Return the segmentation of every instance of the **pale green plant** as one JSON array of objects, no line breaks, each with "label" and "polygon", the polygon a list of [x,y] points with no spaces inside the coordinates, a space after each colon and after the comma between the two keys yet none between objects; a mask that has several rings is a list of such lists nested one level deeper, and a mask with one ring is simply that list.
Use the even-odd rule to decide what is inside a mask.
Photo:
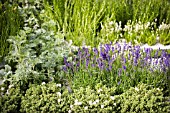
[{"label": "pale green plant", "polygon": [[116,112],[118,106],[120,105],[118,96],[115,96],[116,91],[116,87],[108,88],[107,87],[97,83],[95,89],[91,89],[88,85],[86,88],[81,88],[78,90],[74,90],[74,92],[70,94],[69,94],[67,90],[65,90],[61,87],[58,87],[57,84],[53,83],[49,83],[47,84],[37,85],[33,85],[27,90],[26,94],[22,98],[21,105],[21,109],[20,111],[28,113],[31,112],[71,112],[69,111],[76,112],[84,112],[82,113],[91,112],[101,112],[99,113],[106,112]]},{"label": "pale green plant", "polygon": [[[45,5],[48,16],[56,21],[57,25],[57,31],[61,31],[65,33],[67,39],[72,39],[76,45],[81,45],[82,43],[82,42],[93,45],[96,41],[96,40],[95,36],[97,35],[96,30],[100,24],[100,21],[103,17],[106,11],[106,2],[104,1],[91,1],[93,0],[87,1],[86,0],[80,1],[72,1],[68,0],[55,2],[57,1],[53,0],[53,10],[51,7],[48,3],[49,2],[45,2],[44,6]],[[91,40],[93,41],[88,41]],[[54,14],[53,12],[54,10]]]},{"label": "pale green plant", "polygon": [[170,98],[170,97],[164,97],[163,94],[162,89],[156,88],[151,87],[153,86],[149,86],[145,84],[139,84],[138,86],[134,87],[132,87],[127,91],[121,95],[120,96],[121,105],[120,103],[121,110],[119,111],[122,113],[130,113],[134,112],[143,113],[149,113],[147,112],[154,113],[160,113],[158,112],[166,113],[170,111],[170,103],[168,99]]},{"label": "pale green plant", "polygon": [[[45,11],[49,18],[50,20],[50,18],[54,19],[57,24],[55,29],[57,30],[55,31],[62,31],[66,35],[66,39],[69,40],[69,39],[73,40],[73,44],[80,45],[85,44],[95,46],[99,44],[99,42],[106,42],[109,40],[116,40],[123,37],[120,32],[118,33],[114,33],[111,31],[107,31],[108,25],[107,25],[111,20],[115,23],[119,22],[119,26],[121,26],[123,30],[125,25],[127,25],[128,20],[132,20],[132,23],[140,22],[143,24],[149,22],[153,23],[156,18],[158,19],[157,24],[158,24],[165,19],[166,23],[170,22],[169,21],[169,16],[168,12],[170,11],[169,6],[169,2],[166,0],[167,1],[153,0],[149,1],[145,0],[140,1],[136,0],[126,1],[128,0],[116,1],[118,0],[113,1],[105,0],[94,0],[96,1],[88,0],[77,1],[75,0],[66,0],[62,1],[60,0],[56,1],[54,0],[50,2],[49,2],[45,0],[44,4],[45,8]],[[141,35],[142,38],[137,40],[140,40],[143,42],[147,42],[150,44],[155,44],[155,33],[150,32],[150,30],[143,31],[149,33],[143,33],[146,35]],[[129,41],[133,41],[137,39],[136,38],[137,34],[132,33],[132,35]],[[144,40],[143,37],[148,39]],[[167,13],[167,16],[163,16],[166,15]],[[103,25],[104,29],[102,27]],[[110,32],[112,33],[107,33]],[[151,41],[154,40],[153,42]]]},{"label": "pale green plant", "polygon": [[162,23],[157,30],[158,32],[159,39],[160,43],[165,44],[163,45],[167,45],[170,44],[170,24],[166,24],[162,22]]},{"label": "pale green plant", "polygon": [[55,83],[49,83],[47,84],[43,83],[40,85],[31,85],[29,89],[27,91],[25,95],[25,96],[22,97],[21,106],[20,112],[24,112],[28,113],[33,112],[65,112],[68,107],[67,104],[67,96],[69,95],[68,92],[64,91],[60,86],[61,84],[59,85]]},{"label": "pale green plant", "polygon": [[41,28],[35,30],[35,32],[32,28],[26,27],[23,28],[26,30],[21,30],[17,36],[11,36],[8,40],[11,44],[12,45],[12,49],[9,53],[9,54],[6,58],[7,62],[16,62],[16,70],[13,70],[13,72],[12,76],[14,83],[15,81],[19,82],[20,81],[28,83],[30,79],[32,81],[30,82],[38,83],[44,80],[46,81],[50,80],[48,78],[52,76],[57,79],[57,77],[62,76],[62,73],[58,74],[60,71],[62,64],[63,58],[64,56],[68,56],[71,50],[71,48],[69,44],[65,41],[64,40],[64,35],[61,33],[54,33],[54,32],[50,30],[50,26],[55,26],[55,22],[51,20],[51,21],[42,24]]},{"label": "pale green plant", "polygon": [[109,88],[105,86],[101,83],[96,84],[95,88],[91,88],[90,86],[86,86],[86,88],[81,87],[78,89],[74,89],[73,93],[69,94],[67,90],[63,89],[60,84],[52,83],[46,83],[48,84],[43,83],[42,85],[31,85],[31,86],[27,91],[24,97],[23,95],[22,98],[21,103],[21,107],[20,111],[23,112],[29,113],[30,112],[74,112],[72,113],[80,112],[84,113],[91,112],[100,112],[98,113],[109,112],[115,113],[119,112],[122,113],[129,112],[127,113],[133,112],[137,112],[141,113],[146,112],[150,112],[157,113],[162,112],[164,113],[169,112],[169,100],[168,102],[169,97],[165,97],[163,96],[162,89],[156,88],[152,88],[154,87],[144,84],[140,84],[136,87],[132,87],[126,92],[119,95],[116,95],[116,87],[113,87]]}]

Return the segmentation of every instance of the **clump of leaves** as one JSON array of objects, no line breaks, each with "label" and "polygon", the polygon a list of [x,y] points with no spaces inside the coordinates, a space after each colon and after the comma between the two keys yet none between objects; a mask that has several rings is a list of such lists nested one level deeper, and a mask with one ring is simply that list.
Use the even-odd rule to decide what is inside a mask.
[{"label": "clump of leaves", "polygon": [[7,82],[9,83],[9,81],[5,82],[3,85],[0,86],[1,90],[0,88],[1,92],[0,101],[0,112],[5,113],[18,113],[18,112],[20,109],[21,99],[24,93],[20,88],[20,87],[15,86],[11,84],[9,85],[7,85]]},{"label": "clump of leaves", "polygon": [[70,107],[69,107],[68,111],[75,112],[85,112],[83,113],[90,112],[97,112],[101,113],[106,112],[116,112],[118,105],[120,104],[118,98],[119,100],[118,96],[115,96],[116,92],[116,87],[113,87],[109,88],[104,85],[101,84],[103,83],[98,83],[93,90],[90,86],[90,85],[85,88],[82,87],[73,91],[75,92],[73,93],[70,96],[69,94],[69,98],[68,102]]},{"label": "clump of leaves", "polygon": [[68,55],[70,52],[70,45],[66,42],[64,40],[64,35],[61,33],[55,33],[49,29],[50,26],[55,26],[55,22],[51,20],[51,21],[42,24],[42,27],[36,30],[33,30],[33,29],[29,27],[25,27],[23,31],[22,29],[17,36],[11,36],[8,40],[11,44],[12,45],[12,49],[9,53],[8,57],[6,57],[7,61],[10,62],[15,62],[17,63],[16,68],[13,73],[13,77],[18,81],[20,80],[27,81],[29,77],[32,78],[32,76],[36,79],[39,81],[39,76],[41,76],[43,80],[49,77],[50,76],[55,75],[59,71],[63,61],[63,57]]},{"label": "clump of leaves", "polygon": [[108,88],[100,83],[96,85],[95,89],[91,89],[89,86],[85,88],[82,87],[78,90],[74,90],[74,93],[69,94],[67,90],[64,89],[64,87],[61,87],[61,84],[51,83],[46,83],[48,84],[43,83],[42,85],[32,85],[27,91],[25,95],[22,99],[21,106],[21,112],[27,112],[25,113],[36,112],[102,112],[100,113],[107,111],[107,112],[111,112],[116,111],[117,107],[120,103],[119,104],[118,96],[112,96],[110,95],[115,95],[116,89],[116,87]]},{"label": "clump of leaves", "polygon": [[170,112],[170,102],[168,101],[168,97],[164,97],[163,94],[162,89],[156,88],[154,88],[148,85],[144,84],[139,84],[136,88],[132,87],[127,91],[121,95],[120,94],[121,106],[120,104],[121,109],[121,113],[133,113],[131,112],[145,113],[149,112],[154,113],[166,113]]},{"label": "clump of leaves", "polygon": [[66,108],[67,98],[68,92],[63,90],[61,87],[61,84],[51,83],[45,84],[44,82],[40,85],[35,85],[35,84],[30,87],[26,92],[25,96],[22,97],[21,108],[21,112],[31,113],[34,112],[64,112],[64,111]]}]

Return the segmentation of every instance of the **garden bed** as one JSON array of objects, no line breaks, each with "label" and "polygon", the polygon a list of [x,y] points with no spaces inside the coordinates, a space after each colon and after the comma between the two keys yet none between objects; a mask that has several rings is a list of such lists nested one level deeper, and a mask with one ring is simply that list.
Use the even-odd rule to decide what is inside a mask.
[{"label": "garden bed", "polygon": [[[169,21],[170,17],[170,5],[168,0],[163,0],[152,1],[144,0],[140,1],[132,0],[128,3],[127,0],[118,1],[98,0],[82,0],[81,2],[77,0],[52,0],[43,0],[29,1],[25,0],[24,2],[0,2],[0,14],[2,14],[2,18],[11,18],[8,20],[3,19],[0,23],[6,28],[0,30],[2,31],[0,39],[7,44],[0,43],[1,51],[0,60],[0,112],[5,113],[45,113],[49,112],[60,113],[77,113],[81,112],[86,113],[130,113],[134,112],[139,113],[166,113],[170,112],[170,40],[170,25]],[[10,10],[18,13],[14,16],[6,14]],[[14,25],[15,22],[20,22],[16,24],[16,29],[12,32]],[[11,47],[5,52],[6,47]]]}]

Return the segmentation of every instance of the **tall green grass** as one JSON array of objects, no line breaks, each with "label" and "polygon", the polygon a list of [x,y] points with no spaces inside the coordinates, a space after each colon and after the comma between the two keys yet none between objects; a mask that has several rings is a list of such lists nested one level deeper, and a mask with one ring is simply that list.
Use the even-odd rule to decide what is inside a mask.
[{"label": "tall green grass", "polygon": [[[54,0],[52,1],[48,0],[44,0],[44,3],[45,9],[49,18],[55,20],[57,24],[56,29],[56,31],[60,31],[65,33],[67,39],[69,40],[69,39],[73,40],[74,44],[79,45],[83,44],[81,43],[85,43],[88,45],[95,45],[104,40],[105,40],[103,36],[103,35],[107,35],[100,32],[103,24],[110,21],[114,21],[118,22],[121,21],[121,26],[123,27],[127,24],[128,20],[137,21],[144,23],[148,22],[152,22],[156,19],[158,20],[157,23],[158,25],[164,21],[166,23],[170,23],[170,2],[167,0],[113,0]],[[118,37],[113,36],[113,40],[114,40]]]},{"label": "tall green grass", "polygon": [[8,48],[10,47],[8,42],[7,41],[8,37],[12,35],[16,35],[20,27],[22,22],[17,9],[17,4],[14,4],[12,5],[7,2],[6,1],[3,5],[0,1],[0,62],[4,57],[5,56],[6,56],[10,49]]},{"label": "tall green grass", "polygon": [[101,21],[105,19],[106,8],[107,4],[105,1],[96,1],[88,0],[90,1],[82,0],[84,1],[68,0],[64,0],[66,2],[63,2],[63,0],[54,0],[53,0],[53,4],[54,8],[51,10],[50,6],[47,2],[45,3],[46,9],[50,17],[51,16],[57,23],[57,31],[61,31],[65,33],[67,38],[70,39],[74,40],[74,43],[77,45],[81,45],[83,41],[89,44],[95,44],[96,40],[95,38],[97,34],[97,30],[99,26]]}]

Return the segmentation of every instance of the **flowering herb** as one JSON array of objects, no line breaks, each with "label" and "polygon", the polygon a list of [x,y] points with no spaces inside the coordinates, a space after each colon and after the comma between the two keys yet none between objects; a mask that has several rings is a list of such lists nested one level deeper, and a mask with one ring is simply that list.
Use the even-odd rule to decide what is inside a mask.
[{"label": "flowering herb", "polygon": [[[68,71],[67,75],[73,74],[73,84],[78,87],[80,84],[80,86],[84,85],[85,86],[90,84],[92,87],[99,81],[103,81],[104,84],[111,86],[115,85],[121,87],[125,91],[128,87],[136,85],[140,82],[151,84],[155,84],[160,83],[161,80],[167,78],[165,74],[170,66],[170,58],[165,51],[162,51],[161,57],[160,60],[156,59],[157,60],[153,60],[152,55],[153,50],[149,48],[144,48],[144,50],[141,49],[140,46],[133,46],[126,44],[125,43],[122,47],[119,43],[114,44],[116,45],[110,45],[113,43],[109,43],[111,44],[100,45],[100,51],[96,48],[90,49],[84,47],[78,49],[78,53],[76,57],[76,60],[73,60],[68,62],[66,58],[64,56],[64,62],[65,66],[63,68],[64,72]],[[151,66],[152,64],[157,65],[155,69],[155,66]],[[155,53],[156,57],[158,53]],[[120,79],[121,81],[121,86],[120,83]],[[121,50],[123,50],[123,54],[122,52]],[[161,50],[157,51],[160,52]]]}]

